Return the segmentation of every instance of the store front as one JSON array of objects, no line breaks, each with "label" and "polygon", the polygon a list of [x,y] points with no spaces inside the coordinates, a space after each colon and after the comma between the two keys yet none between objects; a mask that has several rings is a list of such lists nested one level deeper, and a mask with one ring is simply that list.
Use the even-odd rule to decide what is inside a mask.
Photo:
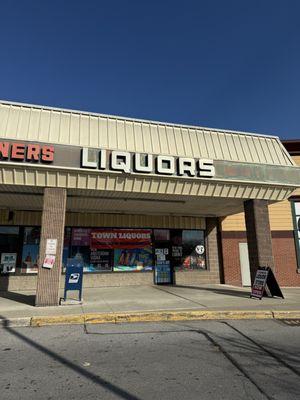
[{"label": "store front", "polygon": [[[1,255],[0,276],[0,290],[21,290],[37,288],[37,305],[54,305],[58,303],[58,293],[63,284],[62,276],[68,259],[74,257],[83,261],[85,274],[84,287],[151,284],[156,280],[154,270],[169,268],[170,274],[164,283],[185,284],[219,283],[222,279],[222,255],[219,234],[219,218],[245,210],[250,264],[253,272],[261,262],[272,267],[272,252],[270,248],[267,204],[286,199],[299,185],[299,170],[277,137],[167,124],[27,105],[0,102],[0,251]],[[50,242],[55,244],[51,268],[44,267]]]},{"label": "store front", "polygon": [[[123,272],[142,272],[153,271],[156,261],[169,261],[176,271],[203,270],[207,269],[205,251],[205,230],[169,229],[157,229],[101,228],[87,228],[65,227],[63,252],[62,257],[62,267],[64,273],[68,258],[78,258],[83,262],[84,273]],[[20,275],[37,274],[38,270],[39,249],[41,226],[0,226],[1,274]]]}]

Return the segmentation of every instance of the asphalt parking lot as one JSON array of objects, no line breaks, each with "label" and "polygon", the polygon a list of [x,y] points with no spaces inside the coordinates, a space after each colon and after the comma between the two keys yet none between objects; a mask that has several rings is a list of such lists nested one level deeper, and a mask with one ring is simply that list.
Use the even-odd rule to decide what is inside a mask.
[{"label": "asphalt parking lot", "polygon": [[277,399],[295,399],[299,397],[300,389],[300,321],[254,320],[239,321],[196,321],[153,323],[84,325],[31,328],[5,328],[1,330],[0,384],[2,389],[1,400],[21,399],[121,399]]}]

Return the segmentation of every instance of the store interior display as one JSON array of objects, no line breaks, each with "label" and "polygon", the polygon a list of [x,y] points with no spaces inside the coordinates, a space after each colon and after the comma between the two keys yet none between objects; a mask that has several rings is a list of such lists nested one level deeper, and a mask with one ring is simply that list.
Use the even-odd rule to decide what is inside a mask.
[{"label": "store interior display", "polygon": [[[67,259],[76,257],[82,261],[85,273],[96,272],[143,272],[152,271],[157,262],[163,263],[168,261],[172,268],[178,271],[200,270],[206,268],[205,234],[204,230],[125,228],[78,228],[66,227],[65,232],[62,256],[62,269],[64,273]],[[0,252],[4,254],[1,260],[5,258],[5,265],[1,261],[0,268],[0,273],[37,273],[39,261],[40,226],[22,227],[1,226],[0,231]],[[163,253],[158,253],[156,249],[164,249]],[[9,257],[9,253],[14,254],[13,259]],[[8,267],[8,258],[12,259]]]}]

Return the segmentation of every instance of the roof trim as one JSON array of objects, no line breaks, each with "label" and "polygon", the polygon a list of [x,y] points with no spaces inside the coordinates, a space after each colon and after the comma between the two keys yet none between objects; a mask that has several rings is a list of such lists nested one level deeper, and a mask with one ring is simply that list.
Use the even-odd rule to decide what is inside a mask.
[{"label": "roof trim", "polygon": [[249,132],[224,129],[212,128],[193,125],[177,124],[175,123],[158,121],[142,119],[126,117],[119,116],[107,114],[103,114],[85,111],[55,107],[46,106],[27,103],[16,102],[4,100],[0,100],[0,104],[32,108],[36,108],[44,110],[52,111],[56,111],[69,113],[83,115],[116,119],[140,123],[144,123],[155,124],[163,126],[169,126],[190,129],[199,129],[209,131],[226,133],[242,135],[271,138],[280,140],[279,136],[266,134],[261,134]]}]

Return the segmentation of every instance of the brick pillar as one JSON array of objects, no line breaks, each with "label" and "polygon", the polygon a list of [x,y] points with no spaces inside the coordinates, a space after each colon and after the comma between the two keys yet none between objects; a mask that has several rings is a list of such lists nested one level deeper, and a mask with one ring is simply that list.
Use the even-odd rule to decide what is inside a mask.
[{"label": "brick pillar", "polygon": [[220,263],[221,259],[220,256],[220,252],[218,236],[218,218],[212,217],[206,219],[206,235],[207,254],[208,266],[209,272],[213,273],[216,277],[216,281],[220,282]]},{"label": "brick pillar", "polygon": [[268,206],[268,202],[265,200],[249,200],[244,202],[245,220],[246,224],[248,248],[250,268],[251,281],[253,284],[257,268],[260,266],[270,267],[274,270],[274,262],[272,248],[272,243],[269,219]]},{"label": "brick pillar", "polygon": [[[41,232],[39,258],[39,265],[37,281],[36,306],[55,306],[59,304],[59,292],[62,264],[62,256],[64,236],[66,201],[66,189],[60,188],[44,188],[44,195]],[[42,268],[43,261],[45,256],[47,239],[57,239],[56,257],[54,267],[51,269]]]}]

